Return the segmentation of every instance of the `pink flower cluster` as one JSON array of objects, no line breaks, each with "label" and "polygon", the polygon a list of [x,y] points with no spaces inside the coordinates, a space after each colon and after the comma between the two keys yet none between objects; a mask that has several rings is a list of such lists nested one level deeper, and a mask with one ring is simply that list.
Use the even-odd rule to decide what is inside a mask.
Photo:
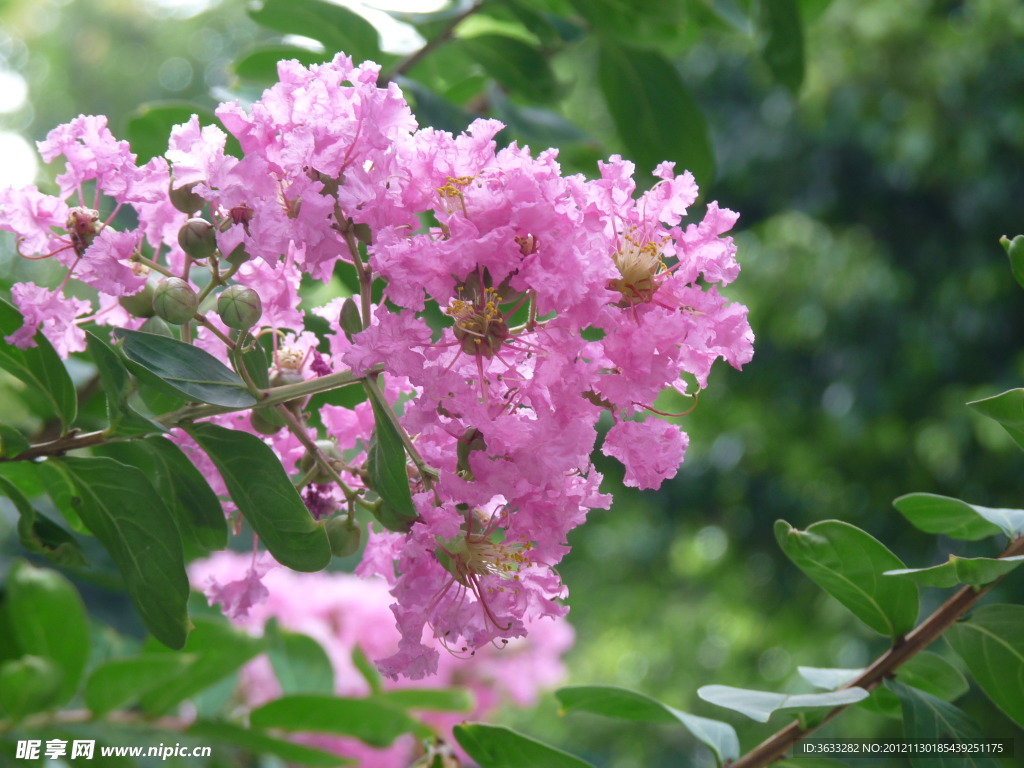
[{"label": "pink flower cluster", "polygon": [[[115,302],[141,284],[140,260],[190,278],[176,234],[186,217],[167,203],[167,185],[194,192],[207,202],[222,257],[245,260],[233,279],[258,291],[265,307],[261,325],[275,334],[274,374],[295,380],[347,369],[360,374],[384,370],[382,385],[410,439],[410,479],[417,518],[407,530],[372,530],[358,572],[385,578],[402,642],[378,664],[385,675],[423,678],[439,668],[438,641],[457,656],[524,635],[537,618],[564,616],[566,590],[554,569],[567,552],[567,535],[592,509],[610,506],[591,461],[603,414],[612,421],[601,450],[624,464],[626,485],[654,489],[677,472],[689,440],[674,423],[652,416],[654,400],[667,388],[695,396],[719,357],[738,368],[751,359],[753,338],[744,308],[718,293],[739,271],[730,230],[738,216],[710,202],[701,222],[683,223],[699,192],[691,174],[660,164],[652,188],[637,194],[633,164],[613,155],[594,180],[562,174],[553,149],[537,153],[515,145],[497,148],[498,121],[478,119],[460,136],[417,126],[397,86],[377,86],[378,67],[339,56],[331,63],[306,69],[293,61],[279,64],[280,81],[248,109],[226,103],[216,113],[244,150],[241,159],[225,154],[225,133],[196,119],[173,130],[167,155],[137,169],[126,145],[111,138],[100,118],[81,118],[54,132],[40,147],[48,160],[62,153],[69,164],[57,198],[31,190],[1,192],[2,226],[19,234],[23,254],[57,253],[74,277],[98,290],[102,309],[91,320],[122,325],[134,323]],[[302,275],[328,280],[339,262],[352,263],[365,278],[361,332],[341,330],[341,298],[313,312],[331,325],[325,347],[305,327],[296,292]],[[341,478],[360,494],[367,488],[364,464],[374,425],[373,409],[366,403],[351,409],[324,405],[319,414],[326,431],[307,436],[336,444]],[[64,353],[81,348],[82,305],[49,301],[46,289],[22,285],[14,293],[27,325],[9,341],[25,346],[38,326]],[[67,199],[88,181],[117,207],[133,206],[139,224],[120,231],[92,220],[87,238],[76,235]],[[336,484],[307,486],[303,498],[318,517],[347,503]],[[291,431],[266,438],[290,469],[301,463],[305,448]],[[227,361],[224,346],[211,328],[199,328],[194,342]],[[251,429],[245,413],[214,417],[232,428]],[[196,462],[222,490],[213,465],[192,445]],[[383,281],[383,301],[371,307],[368,284]]]},{"label": "pink flower cluster", "polygon": [[[390,618],[388,586],[382,579],[366,579],[343,573],[298,574],[278,566],[268,557],[257,559],[224,551],[189,567],[192,585],[203,590],[212,604],[225,598],[225,585],[261,584],[267,596],[234,622],[254,635],[261,635],[268,621],[275,619],[282,628],[310,636],[324,648],[333,667],[335,694],[346,697],[362,697],[370,695],[369,684],[353,663],[353,653],[357,648],[370,657],[387,655],[396,649],[400,638]],[[472,712],[417,712],[452,746],[451,727],[466,719],[483,719],[504,703],[526,708],[534,704],[540,692],[561,682],[565,672],[561,657],[573,643],[573,630],[565,620],[546,620],[530,625],[530,637],[515,641],[501,652],[490,647],[467,662],[443,654],[436,676],[425,683],[432,687],[464,686],[473,694],[474,706]],[[404,768],[414,762],[418,745],[414,736],[408,734],[386,749],[376,749],[351,738],[312,736],[309,743],[376,768]],[[261,655],[244,667],[239,684],[239,698],[246,709],[253,709],[282,695],[281,686],[267,657]],[[407,681],[397,683],[384,680],[385,691],[424,685]],[[425,636],[426,643],[437,642]]]}]

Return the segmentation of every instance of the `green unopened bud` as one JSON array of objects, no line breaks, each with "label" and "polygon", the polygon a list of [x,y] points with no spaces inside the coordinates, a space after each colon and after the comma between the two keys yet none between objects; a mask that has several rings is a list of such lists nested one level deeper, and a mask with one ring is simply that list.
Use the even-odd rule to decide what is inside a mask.
[{"label": "green unopened bud", "polygon": [[1018,235],[1011,239],[1003,236],[1000,240],[1006,251],[1009,258],[1012,272],[1015,278],[1022,287],[1024,287],[1024,235]]},{"label": "green unopened bud", "polygon": [[182,249],[194,260],[203,260],[213,255],[217,247],[215,229],[211,223],[201,218],[192,218],[187,220],[178,233],[178,242]]},{"label": "green unopened bud", "polygon": [[223,291],[219,296],[217,302],[217,311],[224,323],[230,328],[241,330],[249,329],[257,323],[262,315],[262,305],[261,300],[257,292],[251,288],[241,285],[232,285]]},{"label": "green unopened bud", "polygon": [[251,411],[250,416],[250,425],[256,432],[266,435],[273,435],[280,431],[285,425],[285,420],[277,411],[271,408],[259,408]]},{"label": "green unopened bud", "polygon": [[154,316],[147,319],[142,325],[139,330],[143,332],[164,336],[170,338],[174,338],[174,333],[166,322],[158,316]]},{"label": "green unopened bud", "polygon": [[206,202],[204,198],[195,193],[194,190],[200,182],[191,182],[175,188],[172,180],[169,190],[169,197],[171,204],[179,211],[191,215],[201,211]]},{"label": "green unopened bud", "polygon": [[328,538],[332,555],[339,557],[349,557],[358,551],[361,541],[361,528],[355,525],[354,521],[346,517],[336,516],[327,521],[325,528]]},{"label": "green unopened bud", "polygon": [[[298,466],[300,471],[306,478],[307,482],[318,484],[331,484],[335,479],[317,463],[312,453],[307,451],[300,461]],[[343,457],[336,443],[332,440],[315,440],[316,447],[335,471],[339,473],[344,466]]]},{"label": "green unopened bud", "polygon": [[186,323],[194,317],[198,307],[198,296],[188,283],[180,278],[174,277],[165,277],[158,284],[155,291],[153,302],[153,309],[158,316],[170,323],[180,325]]},{"label": "green unopened bud", "polygon": [[359,309],[355,301],[352,297],[347,297],[343,303],[341,308],[339,320],[340,325],[347,339],[351,342],[355,334],[363,331],[362,322]]},{"label": "green unopened bud", "polygon": [[134,294],[120,297],[118,301],[121,306],[130,314],[139,318],[149,318],[154,315],[153,302],[155,291],[155,284],[151,282],[147,282],[145,286],[138,292]]}]

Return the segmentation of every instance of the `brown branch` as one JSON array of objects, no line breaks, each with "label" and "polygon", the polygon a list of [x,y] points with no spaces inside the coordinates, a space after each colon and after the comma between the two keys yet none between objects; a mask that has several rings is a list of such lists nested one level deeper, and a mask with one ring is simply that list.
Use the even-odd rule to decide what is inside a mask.
[{"label": "brown branch", "polygon": [[429,40],[420,48],[396,64],[391,70],[380,77],[380,84],[385,85],[396,77],[405,74],[434,50],[452,38],[455,29],[467,18],[478,11],[482,7],[482,2],[476,2],[465,11],[452,19],[435,37]]},{"label": "brown branch", "polygon": [[[1001,579],[997,580],[981,588],[966,586],[961,588],[919,625],[897,641],[892,647],[880,656],[857,678],[844,685],[843,689],[858,687],[871,691],[885,679],[894,675],[897,668],[928,646],[976,604],[979,599]],[[835,707],[820,723],[812,727],[804,727],[794,721],[730,764],[728,768],[760,768],[781,759],[791,747],[851,705]],[[1024,535],[1014,540],[998,557],[1003,558],[1024,554]]]}]

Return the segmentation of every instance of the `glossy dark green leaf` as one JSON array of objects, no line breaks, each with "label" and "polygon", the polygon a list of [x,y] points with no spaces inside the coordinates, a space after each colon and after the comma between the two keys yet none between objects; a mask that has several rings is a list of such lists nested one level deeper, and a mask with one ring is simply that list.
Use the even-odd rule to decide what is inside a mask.
[{"label": "glossy dark green leaf", "polygon": [[600,49],[598,68],[600,86],[620,137],[641,174],[649,174],[660,163],[667,160],[677,162],[676,171],[691,170],[701,187],[710,184],[715,175],[713,153],[704,117],[672,63],[655,51],[628,48],[604,39]]},{"label": "glossy dark green leaf", "polygon": [[794,94],[799,92],[804,76],[804,50],[803,27],[798,0],[771,0],[760,4],[760,30],[763,41],[762,56],[776,79]]},{"label": "glossy dark green leaf", "polygon": [[17,659],[7,660],[0,664],[0,709],[11,719],[17,721],[31,714],[57,707],[61,697],[62,677],[61,669],[52,659],[30,655]]},{"label": "glossy dark green leaf", "polygon": [[518,38],[495,34],[483,35],[459,39],[456,44],[471,59],[483,67],[487,74],[511,92],[527,97],[534,102],[548,103],[558,97],[559,91],[558,82],[545,56],[540,50]]},{"label": "glossy dark green leaf", "polygon": [[29,448],[30,444],[26,437],[19,431],[5,424],[0,424],[0,458],[15,458]]},{"label": "glossy dark green leaf", "polygon": [[525,765],[534,768],[594,768],[591,764],[577,757],[504,727],[477,723],[468,723],[454,726],[453,735],[461,747],[483,768],[520,768]]},{"label": "glossy dark green leaf", "polygon": [[285,695],[304,693],[331,693],[334,689],[334,674],[330,659],[321,645],[310,636],[282,629],[277,623],[269,624],[265,635],[268,645],[268,655],[275,675]]},{"label": "glossy dark green leaf", "polygon": [[[34,336],[35,346],[22,349],[6,342],[0,343],[0,367],[16,377],[37,393],[45,398],[60,419],[64,432],[70,427],[77,414],[77,394],[73,383],[60,357],[42,333],[38,332]],[[0,338],[14,334],[24,325],[22,315],[11,303],[0,299]]]},{"label": "glossy dark green leaf", "polygon": [[101,715],[134,702],[141,696],[174,680],[194,662],[194,657],[187,654],[156,653],[107,661],[96,668],[88,678],[84,691],[84,702],[95,715]]},{"label": "glossy dark green leaf", "polygon": [[356,761],[311,747],[275,738],[261,731],[243,727],[223,721],[199,720],[190,725],[187,731],[189,735],[201,740],[232,745],[244,748],[255,755],[273,755],[289,763],[314,768],[331,768],[335,766],[354,765]]},{"label": "glossy dark green leaf", "polygon": [[962,540],[976,540],[998,534],[1000,529],[988,516],[981,514],[980,510],[992,511],[982,507],[977,507],[955,498],[926,493],[913,493],[896,498],[893,503],[894,507],[913,525],[926,533],[939,534]]},{"label": "glossy dark green leaf", "polygon": [[887,571],[885,575],[908,579],[924,586],[947,588],[963,584],[979,587],[991,583],[1024,563],[1024,555],[999,559],[993,558],[966,558],[950,555],[946,563],[930,567],[917,569],[902,569]]},{"label": "glossy dark green leaf", "polygon": [[799,531],[780,519],[775,525],[776,539],[787,556],[813,581],[838,600],[859,618],[879,633],[897,638],[915,626],[918,612],[918,592],[915,583],[883,576],[884,571],[906,567],[899,558],[873,537],[856,527],[840,521],[823,521],[812,525],[805,531]]},{"label": "glossy dark green leaf", "polygon": [[[150,715],[161,715],[170,711],[182,701],[195,695],[236,672],[250,660],[266,649],[266,642],[234,627],[223,617],[198,617],[194,618],[194,627],[182,651],[192,659],[188,666],[162,686],[149,690],[140,696],[141,707]],[[144,650],[150,654],[173,654],[154,643],[148,643]]]},{"label": "glossy dark green leaf", "polygon": [[309,731],[351,736],[373,746],[386,747],[403,734],[410,733],[427,736],[430,730],[395,706],[378,699],[343,698],[323,695],[294,695],[280,698],[252,711],[250,718],[252,726],[260,728],[277,728],[287,731]]},{"label": "glossy dark green leaf", "polygon": [[418,81],[405,77],[396,77],[395,82],[401,87],[409,102],[414,114],[421,125],[428,125],[437,129],[457,134],[463,131],[473,121],[471,115],[447,99],[439,96],[433,91]]},{"label": "glossy dark green leaf", "polygon": [[371,487],[378,493],[383,503],[376,515],[379,521],[390,530],[404,532],[410,528],[417,515],[412,499],[407,470],[405,448],[389,414],[391,408],[375,387],[368,388],[375,419],[375,426],[368,450],[367,470],[369,474]]},{"label": "glossy dark green leaf", "polygon": [[162,425],[137,412],[127,401],[134,388],[130,375],[122,360],[106,342],[87,330],[86,335],[87,346],[100,375],[107,404],[107,414],[109,425],[107,433],[113,436],[131,436],[168,431]]},{"label": "glossy dark green leaf", "polygon": [[4,604],[15,643],[22,654],[41,657],[53,662],[59,671],[60,679],[54,704],[62,704],[68,701],[76,691],[88,658],[90,641],[88,621],[84,604],[74,586],[56,570],[35,567],[24,561],[15,561],[7,575]]},{"label": "glossy dark green leaf", "polygon": [[305,66],[329,61],[333,57],[333,53],[327,52],[322,53],[295,46],[283,45],[262,46],[248,52],[232,64],[232,68],[239,77],[271,84],[277,81],[277,64],[283,60],[297,60]]},{"label": "glossy dark green leaf", "polygon": [[76,508],[83,522],[107,550],[123,576],[130,596],[148,630],[167,646],[177,649],[183,647],[188,631],[187,601],[189,588],[184,566],[181,540],[171,514],[146,476],[139,470],[108,458],[87,458],[67,457],[49,460],[68,477],[75,487],[77,501]]},{"label": "glossy dark green leaf", "polygon": [[948,629],[944,635],[947,641],[966,664],[972,675],[986,694],[1003,712],[1024,728],[1024,605],[997,604],[982,607],[973,612],[967,620],[959,622]]},{"label": "glossy dark green leaf", "polygon": [[17,527],[21,544],[30,553],[44,556],[56,566],[71,568],[86,566],[86,560],[78,542],[61,527],[37,511],[15,484],[5,477],[0,476],[0,494],[6,495],[13,503],[19,514]]},{"label": "glossy dark green leaf", "polygon": [[[55,463],[47,461],[31,465],[36,473],[52,503],[60,512],[70,527],[77,532],[92,535],[87,526],[82,520],[78,512],[78,499],[73,485],[68,477],[58,469]],[[19,484],[21,488],[26,486]]]},{"label": "glossy dark green leaf", "polygon": [[641,693],[613,686],[572,686],[559,689],[555,695],[564,711],[582,711],[634,721],[661,723],[681,723],[693,736],[712,750],[719,765],[737,759],[740,754],[739,741],[734,728],[727,723],[697,716],[677,710]]},{"label": "glossy dark green leaf", "polygon": [[493,87],[488,90],[488,98],[494,115],[506,125],[506,133],[518,140],[520,144],[538,148],[553,146],[561,147],[569,143],[588,141],[589,137],[580,129],[552,110],[534,106],[522,106],[515,103],[497,87]]},{"label": "glossy dark green leaf", "polygon": [[320,570],[327,565],[331,557],[330,547],[323,525],[316,523],[289,479],[279,459],[264,442],[252,434],[228,429],[208,423],[189,425],[188,431],[217,467],[234,502],[267,548],[278,562],[294,570],[308,572]]},{"label": "glossy dark green leaf", "polygon": [[[942,741],[965,741],[982,740],[984,735],[973,721],[959,708],[932,695],[892,680],[885,680],[885,686],[899,698],[903,715],[904,737],[910,739],[922,739],[935,742]],[[978,755],[948,756],[926,754],[917,757],[911,756],[909,761],[912,768],[998,768],[999,762],[993,758]]]},{"label": "glossy dark green leaf", "polygon": [[799,711],[819,709],[830,709],[859,702],[868,697],[869,692],[861,688],[850,688],[823,693],[803,694],[788,694],[744,689],[721,685],[708,685],[698,689],[697,693],[700,698],[711,703],[739,712],[759,722],[767,722],[771,715],[778,711]]},{"label": "glossy dark green leaf", "polygon": [[323,0],[264,0],[260,5],[250,7],[249,14],[254,21],[261,25],[287,35],[299,35],[322,42],[332,58],[334,52],[343,52],[352,57],[355,63],[370,59],[382,64],[387,57],[380,51],[379,36],[373,25],[351,10]]},{"label": "glossy dark green leaf", "polygon": [[194,401],[234,408],[248,407],[256,404],[256,399],[246,388],[239,376],[207,352],[194,346],[167,337],[123,329],[116,329],[115,334],[124,355],[131,362],[145,369],[181,395]]},{"label": "glossy dark green leaf", "polygon": [[[139,105],[126,119],[124,131],[139,164],[144,164],[154,157],[162,156],[168,150],[168,137],[173,126],[188,122],[194,114],[198,116],[202,125],[220,125],[216,115],[210,110],[192,102],[171,100],[150,102]],[[237,139],[229,133],[226,144],[226,153],[237,157],[241,156],[241,149]]]},{"label": "glossy dark green leaf", "polygon": [[1024,388],[1017,388],[992,397],[972,402],[967,404],[980,413],[1000,423],[1016,442],[1024,449]]},{"label": "glossy dark green leaf", "polygon": [[387,691],[379,694],[375,698],[402,709],[414,709],[438,711],[467,712],[473,710],[474,700],[472,693],[467,688],[406,688]]}]

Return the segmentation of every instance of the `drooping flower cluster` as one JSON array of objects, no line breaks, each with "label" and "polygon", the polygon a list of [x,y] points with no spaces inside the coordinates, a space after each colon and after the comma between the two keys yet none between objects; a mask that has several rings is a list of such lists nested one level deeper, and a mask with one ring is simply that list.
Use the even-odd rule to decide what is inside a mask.
[{"label": "drooping flower cluster", "polygon": [[[349,370],[373,382],[402,415],[414,518],[383,516],[367,461],[378,418],[370,404],[321,407],[318,430],[299,412],[286,430],[242,411],[211,417],[223,425],[264,434],[286,466],[301,476],[302,496],[317,519],[364,502],[386,527],[372,526],[359,573],[381,575],[390,586],[401,643],[378,664],[386,675],[420,678],[438,669],[437,644],[424,641],[424,630],[457,656],[522,636],[537,618],[564,616],[566,591],[554,569],[567,552],[566,536],[592,509],[610,506],[591,461],[603,414],[612,420],[601,450],[624,464],[626,485],[654,489],[677,472],[688,440],[675,424],[652,416],[654,400],[667,388],[695,396],[719,357],[738,368],[751,359],[753,338],[743,308],[717,291],[739,274],[730,230],[737,216],[711,202],[701,222],[682,221],[699,194],[692,175],[663,162],[650,189],[637,194],[633,164],[615,155],[600,166],[598,179],[562,175],[554,149],[536,153],[515,144],[498,149],[499,122],[478,119],[460,136],[417,126],[397,86],[377,87],[378,67],[341,57],[311,69],[283,61],[278,83],[248,109],[227,103],[216,113],[243,148],[241,159],[227,154],[222,130],[193,120],[174,129],[166,157],[137,168],[126,144],[114,141],[100,118],[81,118],[57,130],[40,146],[47,160],[63,154],[69,164],[57,198],[30,189],[2,193],[3,227],[18,233],[22,253],[32,258],[55,253],[75,278],[98,290],[101,310],[85,319],[89,308],[32,285],[16,287],[14,296],[27,321],[10,343],[29,344],[37,326],[65,353],[81,349],[83,321],[138,327],[117,300],[144,285],[146,268],[183,280],[202,302],[212,288],[230,281],[252,289],[262,301],[262,316],[252,334],[273,334],[272,386]],[[341,262],[353,265],[359,281],[359,303],[338,299],[313,312],[331,328],[323,341],[307,329],[297,298],[301,277],[329,280]],[[184,336],[226,362],[232,330],[223,317],[199,311]],[[185,435],[179,438],[218,491],[224,489],[212,464]],[[116,213],[125,205],[135,208],[137,226],[117,229]],[[85,208],[87,183],[95,189],[91,207]],[[195,216],[206,209],[212,221],[204,227]]]}]

